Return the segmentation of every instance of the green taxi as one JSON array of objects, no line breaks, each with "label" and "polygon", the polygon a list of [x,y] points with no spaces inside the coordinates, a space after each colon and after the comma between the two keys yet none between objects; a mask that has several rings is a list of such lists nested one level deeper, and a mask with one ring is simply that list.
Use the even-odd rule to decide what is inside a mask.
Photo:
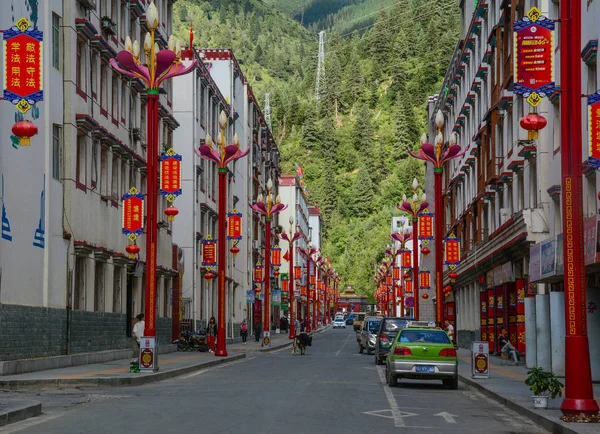
[{"label": "green taxi", "polygon": [[410,325],[398,333],[392,344],[386,360],[386,379],[390,387],[396,386],[399,378],[431,380],[442,380],[443,384],[452,389],[458,389],[458,362],[456,349],[445,331],[439,328],[431,327],[415,327]]}]

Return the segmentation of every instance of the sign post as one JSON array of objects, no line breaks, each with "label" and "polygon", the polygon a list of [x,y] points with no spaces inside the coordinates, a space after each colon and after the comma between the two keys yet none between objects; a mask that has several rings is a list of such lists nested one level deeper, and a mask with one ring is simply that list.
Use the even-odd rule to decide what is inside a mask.
[{"label": "sign post", "polygon": [[471,356],[472,360],[472,378],[489,378],[489,343],[486,341],[474,341],[472,344]]},{"label": "sign post", "polygon": [[142,337],[140,340],[140,350],[139,359],[140,371],[151,372],[158,371],[158,339],[155,337]]}]

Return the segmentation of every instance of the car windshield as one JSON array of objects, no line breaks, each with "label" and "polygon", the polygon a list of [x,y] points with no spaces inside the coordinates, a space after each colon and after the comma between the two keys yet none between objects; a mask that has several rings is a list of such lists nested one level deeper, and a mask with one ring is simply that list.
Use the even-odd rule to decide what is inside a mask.
[{"label": "car windshield", "polygon": [[335,321],[339,322],[343,322],[344,321],[343,318],[336,318]]},{"label": "car windshield", "polygon": [[406,327],[408,321],[404,319],[394,319],[390,318],[383,321],[383,325],[382,332],[389,333],[396,333],[401,329],[405,327]]},{"label": "car windshield", "polygon": [[406,329],[401,332],[398,341],[401,342],[418,342],[436,344],[451,344],[447,334],[443,331],[439,330],[433,330],[429,331],[421,330],[414,330]]},{"label": "car windshield", "polygon": [[381,323],[381,321],[369,321],[368,326],[368,330],[372,333],[377,333],[379,330]]}]

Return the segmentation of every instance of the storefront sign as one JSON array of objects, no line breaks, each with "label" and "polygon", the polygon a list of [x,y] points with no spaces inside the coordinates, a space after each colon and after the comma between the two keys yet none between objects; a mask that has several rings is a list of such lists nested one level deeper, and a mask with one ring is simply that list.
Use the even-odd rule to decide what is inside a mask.
[{"label": "storefront sign", "polygon": [[143,194],[138,192],[136,188],[132,187],[122,198],[123,202],[122,221],[122,233],[129,236],[132,241],[142,234],[144,228],[143,224],[144,218],[144,198]]},{"label": "storefront sign", "polygon": [[535,244],[530,247],[529,277],[530,282],[535,282],[541,280],[541,244]]},{"label": "storefront sign", "polygon": [[554,75],[554,48],[553,44],[554,22],[544,17],[536,7],[532,7],[527,13],[525,19],[514,22],[514,84],[513,93],[525,96],[528,103],[534,107],[540,103],[542,98],[549,96],[555,90]]},{"label": "storefront sign", "polygon": [[588,109],[589,151],[589,157],[588,162],[592,167],[599,168],[600,166],[600,92],[596,92],[588,96]]},{"label": "storefront sign", "polygon": [[541,277],[542,279],[556,275],[556,264],[555,243],[555,239],[553,238],[543,241],[541,244]]},{"label": "storefront sign", "polygon": [[227,227],[228,231],[227,240],[242,240],[242,214],[235,209],[227,214],[228,218]]},{"label": "storefront sign", "polygon": [[167,152],[159,157],[160,165],[160,194],[166,197],[169,202],[172,202],[175,197],[181,194],[182,190],[181,177],[181,162],[182,158],[180,154],[175,153],[174,149],[170,148]]},{"label": "storefront sign", "polygon": [[43,97],[42,47],[43,33],[32,26],[26,18],[20,18],[13,27],[3,32],[4,50],[4,63],[3,98],[14,104],[19,112],[26,113],[37,102],[42,101]]}]

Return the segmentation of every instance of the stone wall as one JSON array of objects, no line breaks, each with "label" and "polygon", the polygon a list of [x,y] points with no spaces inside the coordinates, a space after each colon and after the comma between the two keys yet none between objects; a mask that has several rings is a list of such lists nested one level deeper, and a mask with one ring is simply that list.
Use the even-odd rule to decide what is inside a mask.
[{"label": "stone wall", "polygon": [[457,345],[461,348],[471,349],[472,342],[480,340],[480,334],[479,330],[474,331],[470,330],[457,330]]},{"label": "stone wall", "polygon": [[[45,308],[19,305],[0,304],[0,361],[23,359],[119,349],[131,349],[131,340],[126,335],[127,320],[126,314],[101,312],[71,311],[71,321],[68,325],[68,311],[64,309]],[[162,345],[171,344],[171,318],[157,318],[157,335]],[[70,352],[68,347],[70,339]]]}]

